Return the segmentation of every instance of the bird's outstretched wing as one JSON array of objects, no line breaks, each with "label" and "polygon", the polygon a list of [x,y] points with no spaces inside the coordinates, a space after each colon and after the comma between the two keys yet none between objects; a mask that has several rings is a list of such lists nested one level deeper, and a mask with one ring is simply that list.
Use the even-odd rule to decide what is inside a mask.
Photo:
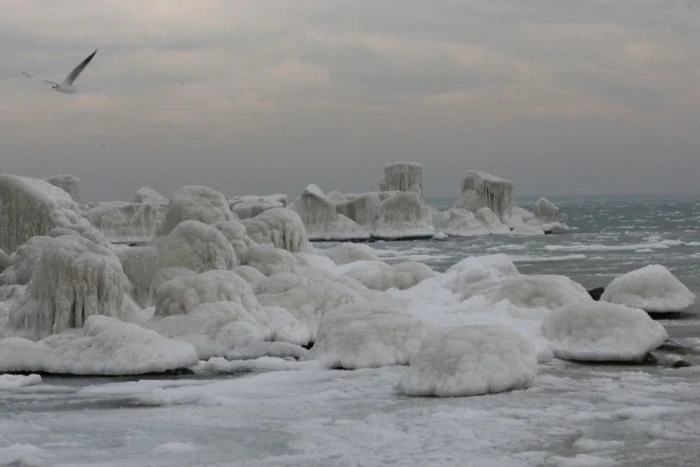
[{"label": "bird's outstretched wing", "polygon": [[77,66],[73,69],[65,79],[63,84],[70,85],[76,80],[81,73],[94,57],[98,50],[97,48],[94,52],[85,59]]},{"label": "bird's outstretched wing", "polygon": [[27,79],[31,79],[35,80],[54,85],[58,86],[58,83],[55,82],[50,80],[46,80],[32,76],[25,72],[22,72],[22,76],[23,74]]}]

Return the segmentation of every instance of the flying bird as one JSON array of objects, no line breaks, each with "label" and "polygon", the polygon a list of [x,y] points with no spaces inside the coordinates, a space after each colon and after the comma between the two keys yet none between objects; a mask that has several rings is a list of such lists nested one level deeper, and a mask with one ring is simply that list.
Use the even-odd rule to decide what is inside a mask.
[{"label": "flying bird", "polygon": [[77,88],[73,86],[74,82],[94,57],[98,50],[97,48],[95,51],[86,58],[68,74],[68,75],[61,84],[50,80],[46,80],[34,77],[25,72],[22,73],[26,78],[40,81],[46,83],[51,84],[53,89],[59,92],[69,94],[77,92]]}]

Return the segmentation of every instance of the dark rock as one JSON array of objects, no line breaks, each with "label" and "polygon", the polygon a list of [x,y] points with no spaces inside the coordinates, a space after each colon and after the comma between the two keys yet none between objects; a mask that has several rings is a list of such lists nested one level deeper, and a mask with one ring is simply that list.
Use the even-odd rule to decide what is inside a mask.
[{"label": "dark rock", "polygon": [[599,287],[592,289],[588,290],[589,295],[596,301],[599,301],[601,297],[605,290],[603,287]]}]

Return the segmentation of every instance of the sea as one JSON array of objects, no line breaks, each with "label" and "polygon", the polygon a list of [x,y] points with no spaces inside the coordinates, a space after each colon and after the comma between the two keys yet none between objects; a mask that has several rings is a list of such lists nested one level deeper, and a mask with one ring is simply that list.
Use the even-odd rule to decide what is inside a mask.
[{"label": "sea", "polygon": [[[0,466],[87,466],[357,466],[697,466],[700,454],[700,363],[686,369],[638,365],[583,365],[554,360],[542,365],[531,389],[469,398],[406,398],[393,390],[404,369],[392,368],[334,371],[280,366],[277,371],[172,377],[99,378],[44,377],[43,384],[0,390]],[[700,196],[647,196],[551,197],[569,217],[570,234],[533,236],[498,235],[403,242],[376,242],[371,245],[385,262],[420,261],[441,272],[467,256],[504,253],[511,257],[522,274],[563,274],[589,288],[604,287],[617,276],[650,264],[662,264],[700,297]],[[692,346],[700,347],[700,310],[697,306],[677,318],[661,320],[671,337]],[[439,209],[450,207],[453,199],[427,200]],[[530,209],[534,200],[522,199],[517,204]]]}]

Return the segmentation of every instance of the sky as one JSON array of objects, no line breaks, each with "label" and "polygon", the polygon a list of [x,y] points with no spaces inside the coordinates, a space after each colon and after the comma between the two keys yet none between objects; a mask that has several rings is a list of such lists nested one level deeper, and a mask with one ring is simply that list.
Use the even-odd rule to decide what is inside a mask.
[{"label": "sky", "polygon": [[[138,187],[150,186],[167,196],[183,185],[207,185],[228,195],[285,193],[294,198],[311,182],[325,191],[358,192],[376,189],[386,163],[410,160],[424,165],[424,186],[427,197],[458,197],[460,179],[465,170],[484,170],[515,182],[516,196],[615,193],[619,194],[700,192],[700,5],[694,0],[104,0],[4,0],[0,22],[0,171],[41,178],[65,172],[80,177],[82,200],[131,199]],[[43,83],[24,79],[20,72],[58,81],[97,47],[98,54],[75,83],[78,94],[59,94]]]}]

